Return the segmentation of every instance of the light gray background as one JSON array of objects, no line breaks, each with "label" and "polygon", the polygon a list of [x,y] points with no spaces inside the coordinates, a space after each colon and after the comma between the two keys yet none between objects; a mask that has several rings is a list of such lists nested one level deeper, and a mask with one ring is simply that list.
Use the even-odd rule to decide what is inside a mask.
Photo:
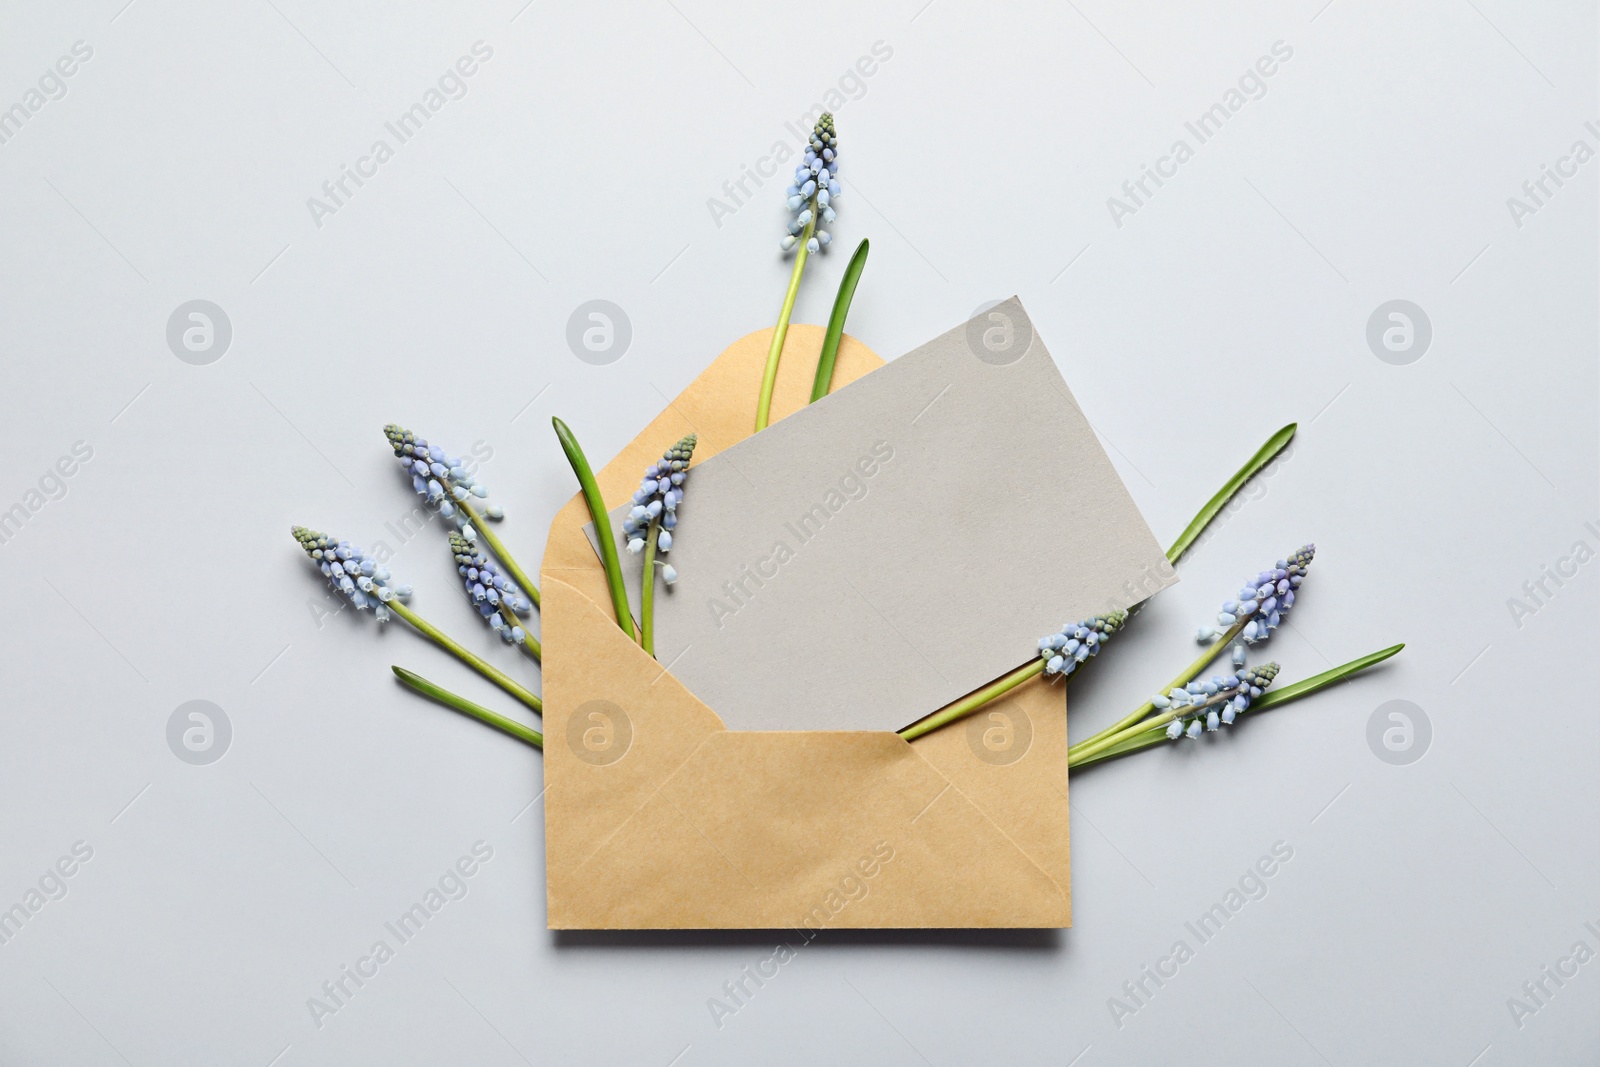
[{"label": "light gray background", "polygon": [[[604,9],[519,0],[457,5],[105,2],[6,5],[0,32],[0,105],[10,106],[78,39],[95,55],[0,151],[6,509],[80,440],[94,455],[0,550],[7,608],[0,645],[0,905],[10,906],[80,839],[94,857],[0,954],[0,1063],[23,1064],[641,1063],[1446,1064],[1589,1064],[1600,1045],[1600,962],[1591,962],[1519,1027],[1506,1002],[1600,923],[1594,659],[1600,563],[1591,562],[1519,626],[1506,603],[1597,522],[1595,160],[1518,227],[1505,203],[1597,120],[1594,7],[1466,0],[1131,6],[1081,1],[1008,10],[957,0],[774,7],[649,0]],[[411,633],[317,612],[323,593],[286,531],[300,521],[370,544],[413,506],[379,432],[393,418],[457,449],[492,447],[482,475],[510,513],[503,529],[530,568],[571,483],[547,424],[559,412],[604,461],[730,340],[771,323],[785,280],[779,183],[716,225],[706,204],[881,40],[894,54],[836,111],[844,155],[839,250],[874,239],[850,329],[887,356],[910,348],[1003,294],[1020,293],[1152,525],[1165,539],[1279,422],[1301,420],[1295,449],[1185,562],[1183,578],[1073,687],[1077,735],[1115,718],[1191,656],[1190,632],[1246,574],[1309,538],[1321,547],[1303,603],[1273,647],[1291,679],[1400,639],[1407,652],[1360,681],[1186,750],[1150,752],[1073,779],[1075,930],[1045,936],[823,936],[718,1029],[705,1002],[772,950],[772,935],[557,937],[544,930],[540,759],[520,745],[396,690],[386,666],[399,661],[503,707],[506,703]],[[319,1030],[305,1003],[478,839],[495,855],[452,903]],[[494,57],[347,205],[316,228],[305,203],[479,39]],[[1105,202],[1281,39],[1294,58],[1135,215],[1114,226]],[[404,546],[394,566],[429,617],[485,647],[434,530]],[[624,307],[634,338],[622,360],[596,368],[567,350],[567,316],[596,297]],[[164,340],[171,311],[197,297],[226,309],[234,340],[214,365],[180,362]],[[1392,298],[1425,308],[1435,337],[1419,362],[1390,366],[1366,346],[1368,316]],[[224,708],[234,735],[221,761],[194,767],[168,750],[168,716],[195,698]],[[1278,840],[1295,856],[1213,941],[1199,947],[1185,929]],[[1394,698],[1424,708],[1434,735],[1421,761],[1394,767],[1368,748],[1368,717]],[[1107,1002],[1182,937],[1197,955],[1119,1028]],[[796,318],[823,319],[844,258],[830,255],[809,277]]]}]

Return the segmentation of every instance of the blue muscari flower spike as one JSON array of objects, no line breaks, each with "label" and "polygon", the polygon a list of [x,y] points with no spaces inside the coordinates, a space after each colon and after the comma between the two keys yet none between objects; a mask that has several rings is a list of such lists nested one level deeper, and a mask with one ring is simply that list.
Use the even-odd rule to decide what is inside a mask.
[{"label": "blue muscari flower spike", "polygon": [[1073,624],[1066,624],[1059,632],[1039,639],[1039,656],[1046,661],[1044,670],[1047,675],[1069,676],[1079,665],[1098,653],[1109,637],[1124,624],[1128,616],[1127,611],[1117,610]]},{"label": "blue muscari flower spike", "polygon": [[384,605],[394,600],[407,601],[412,589],[407,585],[390,587],[391,572],[348,541],[334,541],[325,534],[299,526],[291,526],[291,534],[328,580],[335,590],[362,611],[371,606],[379,623],[388,622],[391,612]]},{"label": "blue muscari flower spike", "polygon": [[1253,700],[1272,684],[1279,671],[1277,662],[1269,663],[1223,677],[1213,677],[1208,682],[1193,681],[1184,688],[1172,690],[1166,697],[1156,698],[1158,707],[1183,709],[1166,727],[1166,737],[1175,740],[1182,736],[1197,738],[1204,731],[1217,731],[1221,726],[1233,724],[1239,714],[1247,710]]},{"label": "blue muscari flower spike", "polygon": [[[433,445],[400,426],[391,423],[384,427],[385,435],[406,472],[410,476],[414,490],[428,502],[437,504],[441,515],[452,520],[469,540],[477,539],[465,511],[456,505],[487,497],[487,489],[468,471],[462,458],[451,456],[438,445]],[[497,520],[503,517],[503,511],[497,504],[484,507],[484,516]]]},{"label": "blue muscari flower spike", "polygon": [[[1237,598],[1224,602],[1217,617],[1218,624],[1224,631],[1243,620],[1244,624],[1240,636],[1244,643],[1251,644],[1266,640],[1272,631],[1280,625],[1292,606],[1315,553],[1315,544],[1306,544],[1289,558],[1278,560],[1273,569],[1261,571],[1240,589]],[[1217,637],[1217,629],[1203,625],[1196,633],[1197,641],[1208,642]],[[1243,665],[1242,651],[1236,648],[1234,652],[1234,665]]]},{"label": "blue muscari flower spike", "polygon": [[[632,506],[623,526],[629,552],[636,553],[642,550],[652,522],[658,519],[662,528],[658,538],[658,551],[670,551],[673,531],[677,524],[677,510],[683,500],[686,477],[697,442],[697,435],[691,432],[666,451],[661,460],[648,467],[632,500]],[[676,580],[675,569],[668,580],[668,584]]]},{"label": "blue muscari flower spike", "polygon": [[[831,203],[842,195],[837,177],[838,167],[838,144],[832,114],[825,111],[818,120],[811,135],[802,162],[795,168],[794,181],[786,188],[787,204],[793,216],[788,226],[788,233],[779,244],[784,253],[794,250],[804,237],[808,252],[815,253],[831,244],[831,233],[820,227],[833,224],[837,215]],[[812,226],[812,236],[805,238],[807,226]]]},{"label": "blue muscari flower spike", "polygon": [[532,605],[515,583],[504,577],[474,543],[459,533],[453,531],[449,536],[451,550],[466,591],[474,606],[496,632],[508,643],[524,644],[527,636],[515,615],[530,612]]}]

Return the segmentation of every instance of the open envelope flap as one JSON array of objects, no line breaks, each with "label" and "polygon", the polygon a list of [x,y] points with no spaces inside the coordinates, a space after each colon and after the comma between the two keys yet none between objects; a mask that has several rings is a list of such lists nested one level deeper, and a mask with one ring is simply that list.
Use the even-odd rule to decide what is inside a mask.
[{"label": "open envelope flap", "polygon": [[[715,715],[627,639],[598,605],[559,579],[545,582],[545,612],[561,622],[546,638],[546,803],[549,926],[562,929],[706,928],[1060,927],[1071,923],[1068,893],[946,775],[894,734],[867,732],[731,732],[722,729]],[[1065,765],[1065,728],[1056,743],[1037,734],[1009,771],[1031,761],[1041,768]],[[1031,782],[1032,807],[1054,812],[1065,860],[1066,800],[1054,790]],[[996,770],[971,751],[965,760]]]},{"label": "open envelope flap", "polygon": [[[735,342],[677,396],[631,443],[595,474],[597,484],[609,508],[624,502],[638,489],[642,473],[681,437],[692,432],[699,436],[694,459],[701,462],[753,433],[756,403],[772,332],[770,328],[747,335]],[[591,520],[581,495],[575,495],[554,518],[540,573],[562,578],[601,604],[610,604],[604,574],[582,529]],[[770,412],[775,420],[808,404],[825,328],[808,324],[794,324],[789,327]],[[839,348],[833,382],[836,389],[883,365],[883,361],[857,340],[845,334]],[[573,427],[582,441],[582,426]]]},{"label": "open envelope flap", "polygon": [[[582,529],[590,519],[581,497],[574,496],[553,521],[542,567],[546,760],[546,828],[551,928],[781,927],[802,921],[789,898],[768,904],[685,819],[676,852],[626,848],[623,842],[677,791],[662,788],[723,723],[615,627],[602,569]],[[941,826],[958,811],[975,807],[985,816],[993,837],[1026,855],[1019,882],[1046,875],[1033,889],[1043,913],[1028,921],[1001,903],[994,877],[985,874],[983,887],[957,884],[992,861],[987,852],[938,857],[936,833],[923,844],[884,839],[897,858],[877,867],[902,879],[914,865],[931,865],[919,882],[949,910],[918,916],[930,901],[912,891],[878,892],[871,908],[849,905],[832,926],[1069,926],[1069,837],[1065,711],[1060,691],[1035,678],[969,720],[919,738],[909,748],[952,785],[914,825]],[[619,502],[632,493],[642,470],[684,432],[701,435],[696,457],[708,456],[749,436],[770,331],[760,331],[736,341],[596,477],[606,500]],[[790,331],[774,395],[773,416],[789,414],[806,404],[823,328],[796,324]],[[681,901],[655,908],[658,890],[634,880],[633,872],[662,862],[654,877],[678,868],[706,874]],[[883,364],[865,345],[845,336],[835,375],[836,388]],[[706,914],[718,899],[716,878],[734,878],[745,894],[741,916]],[[855,864],[854,833],[839,830],[839,864]],[[879,737],[896,754],[889,764],[900,768],[907,746],[890,735],[789,735]],[[609,891],[603,868],[615,863],[628,893]],[[884,750],[868,745],[850,759],[879,760]],[[972,824],[962,816],[965,829],[941,838],[964,843]],[[830,868],[814,856],[809,869],[820,879]],[[903,768],[889,782],[916,781]]]}]

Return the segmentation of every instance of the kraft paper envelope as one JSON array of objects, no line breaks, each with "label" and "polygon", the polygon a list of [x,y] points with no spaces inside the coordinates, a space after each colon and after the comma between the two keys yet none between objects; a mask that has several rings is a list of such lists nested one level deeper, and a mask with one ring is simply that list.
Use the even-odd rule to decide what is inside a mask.
[{"label": "kraft paper envelope", "polygon": [[[1070,925],[1066,720],[1062,687],[1036,677],[979,714],[908,743],[893,733],[858,731],[734,732],[662,665],[629,640],[615,623],[602,570],[583,529],[589,515],[576,495],[554,520],[541,571],[545,748],[548,923],[552,929],[1062,927]],[[687,431],[701,435],[696,460],[707,460],[750,434],[770,330],[749,335],[730,347],[596,477],[606,501],[626,500],[648,463]],[[807,399],[823,330],[798,324],[790,329],[773,403],[774,414],[795,412]],[[848,336],[840,348],[836,382],[849,382],[881,364],[867,348]]]},{"label": "kraft paper envelope", "polygon": [[[1070,926],[1066,709],[1061,689],[1035,677],[980,714],[908,743],[895,734],[864,731],[733,732],[671,673],[626,637],[614,620],[603,572],[584,530],[590,514],[576,495],[552,522],[541,573],[544,662],[547,897],[551,929],[777,929]],[[734,343],[596,477],[607,502],[629,499],[643,469],[683,433],[699,432],[696,461],[705,461],[750,434],[770,329]],[[798,410],[807,400],[822,335],[820,326],[791,325],[773,403],[774,416]],[[883,363],[856,340],[844,338],[834,382],[852,381]]]},{"label": "kraft paper envelope", "polygon": [[[733,729],[899,729],[1024,663],[1040,638],[1064,624],[1137,603],[1175,579],[1172,570],[1019,301],[1014,297],[715,456],[695,455],[669,556],[679,580],[656,595],[655,653]],[[623,553],[630,603],[638,610],[642,560]],[[611,517],[620,551],[625,503]],[[656,457],[674,442],[652,440]]]}]

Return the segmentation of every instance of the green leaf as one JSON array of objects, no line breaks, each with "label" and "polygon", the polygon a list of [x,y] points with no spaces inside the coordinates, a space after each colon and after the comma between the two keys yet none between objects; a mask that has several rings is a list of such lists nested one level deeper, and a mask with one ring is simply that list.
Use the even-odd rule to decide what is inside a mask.
[{"label": "green leaf", "polygon": [[535,747],[542,749],[543,741],[542,733],[453,693],[408,670],[392,665],[391,670],[403,684],[423,695],[480,720]]},{"label": "green leaf", "polygon": [[[1282,688],[1270,690],[1252,702],[1246,714],[1267,710],[1309,695],[1329,686],[1342,682],[1359,672],[1395,655],[1404,648],[1403,642],[1367,655],[1312,677]],[[1071,769],[1077,769],[1168,742],[1164,726],[1153,730],[1147,735],[1138,735],[1100,752],[1081,762],[1068,762]]]},{"label": "green leaf", "polygon": [[1099,752],[1080,762],[1069,761],[1069,769],[1076,770],[1103,761],[1116,758],[1160,744],[1169,743],[1164,726],[1153,730],[1147,735],[1135,736],[1109,748]]},{"label": "green leaf", "polygon": [[559,417],[553,417],[552,422],[562,448],[578,480],[594,524],[613,605],[619,626],[631,638],[637,640],[636,634],[628,603],[611,524],[589,462],[568,426]]},{"label": "green leaf", "polygon": [[843,275],[833,307],[819,359],[810,402],[814,402],[829,394],[846,318],[869,253],[869,240],[863,239],[858,245]]},{"label": "green leaf", "polygon": [[1216,495],[1207,502],[1166,553],[1169,563],[1175,563],[1199,537],[1206,527],[1247,481],[1275,458],[1293,437],[1297,429],[1297,423],[1290,423],[1279,430],[1269,438],[1244,466],[1235,473]]},{"label": "green leaf", "polygon": [[1285,687],[1272,689],[1250,703],[1249,712],[1263,711],[1308,695],[1343,681],[1353,675],[1400,652],[1405,646],[1401,643],[1359,658],[1320,674]]}]

